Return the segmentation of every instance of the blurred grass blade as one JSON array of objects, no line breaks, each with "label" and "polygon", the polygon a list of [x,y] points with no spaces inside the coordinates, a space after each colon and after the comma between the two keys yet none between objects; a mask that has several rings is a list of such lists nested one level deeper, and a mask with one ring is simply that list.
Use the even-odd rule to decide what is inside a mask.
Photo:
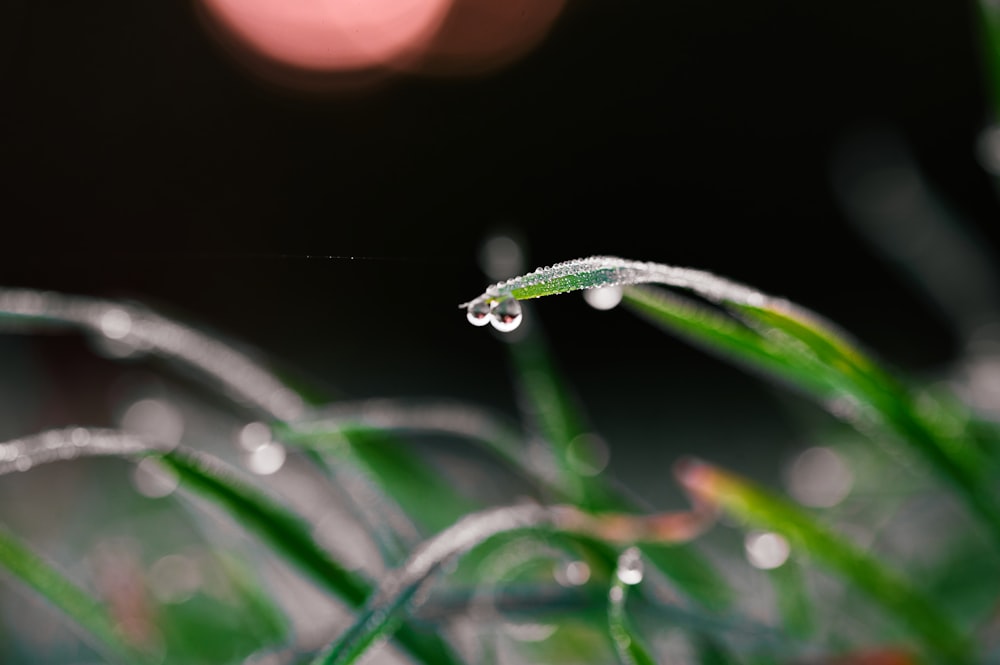
[{"label": "blurred grass blade", "polygon": [[893,570],[885,567],[875,558],[818,522],[808,513],[796,505],[752,484],[748,481],[699,461],[689,460],[677,466],[677,478],[687,492],[705,501],[716,504],[725,511],[751,525],[781,534],[796,548],[835,572],[880,605],[899,622],[909,628],[914,637],[922,641],[926,648],[945,662],[954,664],[971,662],[970,645],[946,615]]},{"label": "blurred grass blade", "polygon": [[857,343],[818,316],[786,303],[775,302],[757,307],[738,306],[739,310],[756,321],[787,335],[806,346],[822,364],[823,368],[845,393],[875,413],[869,413],[900,440],[910,445],[936,473],[952,484],[969,505],[989,526],[995,542],[1000,546],[1000,509],[991,479],[987,472],[994,465],[973,437],[957,435],[952,431],[958,423],[951,419],[946,426],[936,426],[935,420],[923,416],[928,408],[919,406],[911,389],[882,369],[859,349]]},{"label": "blurred grass blade", "polygon": [[549,524],[550,512],[537,504],[492,509],[468,515],[421,545],[401,568],[391,574],[383,584],[378,594],[349,629],[314,660],[314,665],[345,665],[356,662],[375,644],[389,638],[399,627],[402,612],[423,584],[443,563],[499,534],[524,529],[538,528]]},{"label": "blurred grass blade", "polygon": [[[281,439],[291,445],[326,457],[335,468],[346,464],[367,482],[375,486],[383,520],[388,520],[412,547],[418,533],[414,528],[399,523],[414,521],[422,528],[433,532],[445,528],[465,513],[483,508],[475,500],[459,493],[451,482],[442,482],[441,473],[434,469],[394,432],[365,425],[345,423],[307,423],[302,430],[294,425],[281,426],[277,430]],[[405,514],[401,507],[406,506]]]},{"label": "blurred grass blade", "polygon": [[641,555],[638,549],[633,547],[626,550],[620,555],[608,597],[608,622],[610,636],[621,665],[654,665],[655,661],[637,634],[626,612],[626,602],[630,588],[642,580],[642,566]]},{"label": "blurred grass blade", "polygon": [[1000,10],[995,3],[990,0],[976,0],[980,30],[980,37],[979,52],[987,78],[986,82],[992,107],[993,123],[1000,123]]},{"label": "blurred grass blade", "polygon": [[806,640],[815,634],[815,622],[813,614],[813,604],[809,596],[801,566],[795,557],[791,557],[782,565],[767,571],[774,591],[778,614],[788,635],[799,640]]},{"label": "blurred grass blade", "polygon": [[352,514],[364,528],[378,548],[386,565],[391,566],[402,560],[410,547],[420,540],[418,527],[384,488],[384,483],[353,449],[348,435],[342,428],[334,429],[312,428],[306,433],[300,433],[285,424],[275,423],[274,429],[278,439],[291,447],[297,448],[321,470],[350,509]]},{"label": "blurred grass blade", "polygon": [[286,420],[300,418],[304,407],[302,398],[264,365],[248,355],[237,350],[235,344],[225,341],[136,305],[87,297],[15,288],[0,288],[0,322],[35,327],[42,325],[73,326],[95,335],[98,339],[115,344],[126,357],[138,352],[155,354],[195,372],[201,378],[207,378],[239,403],[271,418]]},{"label": "blurred grass blade", "polygon": [[355,402],[338,401],[292,424],[282,424],[290,437],[355,429],[363,429],[410,434],[440,434],[452,436],[479,443],[507,465],[518,466],[523,456],[523,436],[513,423],[509,423],[498,414],[474,404],[454,400],[410,399],[369,399]]},{"label": "blurred grass blade", "polygon": [[660,289],[631,287],[623,291],[623,304],[645,318],[711,353],[719,354],[749,370],[762,373],[765,377],[783,380],[788,385],[824,400],[834,400],[842,396],[841,387],[829,375],[813,355],[796,346],[783,345],[717,310]]},{"label": "blurred grass blade", "polygon": [[532,465],[540,468],[540,474],[549,479],[548,485],[557,490],[556,498],[565,498],[584,507],[596,508],[605,502],[603,488],[580,473],[571,461],[571,447],[577,438],[588,434],[592,431],[575,399],[554,366],[541,331],[535,326],[522,333],[522,338],[507,345],[515,372],[515,384],[521,396],[520,405],[527,419],[534,424],[541,436],[530,444],[536,447],[529,455]]},{"label": "blurred grass blade", "polygon": [[100,653],[112,661],[128,665],[133,663],[152,665],[160,661],[158,657],[142,650],[139,646],[127,644],[121,637],[114,620],[110,617],[102,604],[74,583],[0,525],[0,566],[18,581],[36,592],[59,610],[69,619],[82,629],[83,638]]},{"label": "blurred grass blade", "polygon": [[[347,570],[333,559],[313,538],[311,524],[225,471],[222,463],[203,454],[189,452],[171,451],[160,459],[178,474],[183,486],[221,506],[243,527],[255,533],[263,541],[330,592],[346,601],[353,607],[361,606],[370,593],[370,585],[358,575]],[[420,634],[404,627],[398,631],[400,642],[415,656],[427,664],[448,663],[456,662],[450,648],[436,636]]]},{"label": "blurred grass blade", "polygon": [[[321,587],[355,607],[362,606],[371,591],[371,586],[365,579],[341,566],[313,537],[313,527],[309,522],[237,476],[236,472],[222,461],[207,454],[179,447],[168,450],[132,435],[114,430],[90,429],[76,427],[45,432],[28,438],[1,444],[0,474],[12,471],[24,471],[38,464],[62,460],[81,455],[113,455],[130,457],[152,455],[177,476],[182,488],[204,498],[221,508],[241,526],[254,534],[275,552],[312,579]],[[404,627],[399,632],[399,639],[411,653],[425,663],[454,663],[455,659],[449,647],[436,636],[419,634]]]},{"label": "blurred grass blade", "polygon": [[[578,405],[566,387],[566,382],[553,363],[542,332],[536,327],[508,345],[515,371],[515,378],[524,396],[524,401],[544,438],[543,443],[550,445],[549,456],[553,463],[551,469],[541,471],[542,477],[549,477],[550,493],[561,500],[566,496],[575,494],[580,504],[594,511],[637,511],[636,502],[609,484],[603,475],[583,475],[576,470],[569,457],[573,439],[590,431]],[[670,544],[650,544],[643,547],[650,561],[664,572],[690,597],[712,609],[724,609],[732,600],[729,587],[725,580],[694,546],[681,542]],[[543,455],[537,454],[528,457],[523,463],[538,467]]]}]

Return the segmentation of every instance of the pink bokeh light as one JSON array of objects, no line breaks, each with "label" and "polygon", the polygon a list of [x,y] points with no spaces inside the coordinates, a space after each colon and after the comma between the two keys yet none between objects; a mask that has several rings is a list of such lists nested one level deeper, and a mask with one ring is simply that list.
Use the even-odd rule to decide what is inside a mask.
[{"label": "pink bokeh light", "polygon": [[265,79],[295,88],[328,88],[339,83],[376,80],[388,73],[404,71],[445,75],[481,73],[506,65],[527,52],[544,37],[564,7],[565,0],[195,0],[207,25],[244,66]]}]

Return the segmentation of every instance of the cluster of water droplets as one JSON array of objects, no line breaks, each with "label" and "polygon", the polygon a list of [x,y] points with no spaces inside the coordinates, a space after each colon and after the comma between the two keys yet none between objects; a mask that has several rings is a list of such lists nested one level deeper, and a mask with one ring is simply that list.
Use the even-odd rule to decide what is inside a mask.
[{"label": "cluster of water droplets", "polygon": [[518,328],[523,318],[522,308],[519,302],[510,296],[499,300],[478,299],[470,302],[467,306],[467,319],[475,326],[491,325],[500,332],[510,332]]}]

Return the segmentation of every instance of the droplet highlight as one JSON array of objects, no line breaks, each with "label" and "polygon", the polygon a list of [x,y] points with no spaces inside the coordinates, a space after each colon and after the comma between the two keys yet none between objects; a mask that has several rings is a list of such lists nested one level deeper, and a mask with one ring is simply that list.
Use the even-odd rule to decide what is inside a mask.
[{"label": "droplet highlight", "polygon": [[490,321],[494,328],[501,332],[510,332],[518,328],[523,318],[521,305],[515,298],[507,298],[497,303],[492,309]]},{"label": "droplet highlight", "polygon": [[491,308],[488,302],[483,301],[475,301],[469,304],[467,310],[467,318],[470,323],[475,326],[484,326],[490,323],[491,319]]},{"label": "droplet highlight", "polygon": [[627,585],[634,585],[638,584],[642,581],[644,574],[644,567],[639,550],[634,547],[630,547],[619,557],[617,566],[616,575],[621,582]]},{"label": "droplet highlight", "polygon": [[779,534],[768,532],[754,532],[747,534],[744,544],[747,557],[750,564],[756,568],[764,570],[770,570],[782,566],[787,560],[790,554],[790,546],[786,539]]}]

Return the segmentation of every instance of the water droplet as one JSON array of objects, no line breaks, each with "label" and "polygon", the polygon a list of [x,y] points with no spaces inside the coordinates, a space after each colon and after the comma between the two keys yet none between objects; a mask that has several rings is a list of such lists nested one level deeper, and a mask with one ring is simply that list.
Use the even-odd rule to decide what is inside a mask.
[{"label": "water droplet", "polygon": [[790,547],[786,539],[779,534],[768,532],[753,532],[748,534],[745,539],[745,550],[750,564],[759,569],[768,570],[777,568],[784,564],[790,555]]},{"label": "water droplet", "polygon": [[238,443],[245,451],[252,452],[271,442],[272,440],[270,428],[265,423],[259,422],[251,422],[243,427],[238,434]]},{"label": "water droplet", "polygon": [[104,312],[100,320],[99,325],[102,333],[108,338],[114,340],[120,340],[124,338],[131,332],[132,326],[132,319],[127,311],[117,308],[111,308]]},{"label": "water droplet", "polygon": [[485,301],[475,301],[470,303],[467,309],[467,318],[470,323],[476,326],[483,326],[488,324],[491,319],[491,309],[489,303]]},{"label": "water droplet", "polygon": [[178,409],[164,400],[148,398],[139,400],[128,407],[121,419],[122,428],[131,433],[150,438],[152,441],[172,447],[177,445],[181,441],[185,425],[184,418]]},{"label": "water droplet", "polygon": [[72,442],[75,446],[82,447],[88,445],[91,439],[91,435],[89,431],[82,427],[77,427],[72,430],[70,437]]},{"label": "water droplet", "polygon": [[520,324],[522,320],[522,309],[520,304],[515,298],[506,298],[495,305],[491,311],[492,316],[490,320],[494,328],[501,332],[510,332],[516,329]]},{"label": "water droplet", "polygon": [[642,581],[644,574],[644,568],[640,553],[638,549],[634,547],[629,547],[619,558],[616,573],[618,579],[625,584],[630,585],[636,585]]},{"label": "water droplet", "polygon": [[619,286],[608,286],[604,287],[588,289],[583,292],[583,299],[592,307],[599,310],[610,310],[617,306],[621,301],[623,297],[623,289]]},{"label": "water droplet", "polygon": [[580,586],[586,583],[589,579],[591,575],[590,567],[586,562],[579,560],[575,560],[568,563],[564,566],[557,566],[555,570],[555,577],[559,584],[569,587]]},{"label": "water droplet", "polygon": [[824,508],[835,506],[847,497],[853,485],[853,475],[849,467],[833,449],[822,447],[813,447],[804,451],[797,457],[787,473],[787,485],[790,494],[803,505]]},{"label": "water droplet", "polygon": [[275,473],[282,468],[286,459],[286,451],[283,445],[272,441],[254,450],[247,455],[246,462],[251,471],[259,475],[270,475]]}]

